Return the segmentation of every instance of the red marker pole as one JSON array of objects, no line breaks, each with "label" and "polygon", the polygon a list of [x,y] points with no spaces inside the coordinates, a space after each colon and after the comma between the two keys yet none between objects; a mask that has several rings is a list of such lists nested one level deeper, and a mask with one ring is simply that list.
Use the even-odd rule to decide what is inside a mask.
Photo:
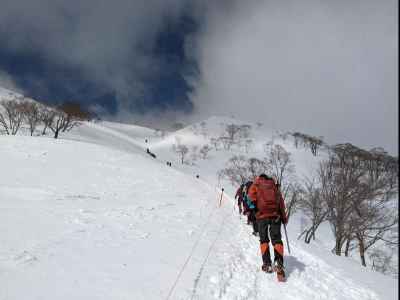
[{"label": "red marker pole", "polygon": [[224,188],[222,188],[221,193],[219,204],[219,207],[221,207],[222,201],[223,196]]}]

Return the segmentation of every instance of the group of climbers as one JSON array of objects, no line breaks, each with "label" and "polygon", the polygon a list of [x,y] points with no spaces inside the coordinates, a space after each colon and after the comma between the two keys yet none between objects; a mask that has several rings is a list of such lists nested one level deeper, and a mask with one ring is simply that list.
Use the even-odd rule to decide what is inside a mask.
[{"label": "group of climbers", "polygon": [[239,213],[247,216],[247,223],[248,225],[252,225],[253,231],[253,235],[258,235],[258,228],[255,215],[256,212],[255,205],[248,196],[248,191],[253,182],[252,181],[248,181],[240,186],[237,191],[235,196],[238,200]]},{"label": "group of climbers", "polygon": [[[288,220],[283,197],[280,191],[280,185],[274,181],[274,179],[264,174],[262,174],[253,181],[249,181],[241,185],[237,190],[235,197],[239,209],[239,213],[247,216],[247,224],[251,224],[253,228],[253,234],[259,236],[260,242],[260,248],[262,260],[262,270],[269,273],[276,271],[280,280],[285,277],[283,255],[284,257],[284,249],[282,240],[281,229],[282,224],[287,224]],[[269,246],[270,240],[274,254],[274,264],[272,264]]]},{"label": "group of climbers", "polygon": [[[247,224],[252,226],[254,236],[259,236],[262,265],[261,269],[268,273],[276,272],[278,276],[278,280],[283,281],[285,277],[284,266],[284,248],[282,240],[281,229],[282,224],[286,225],[288,221],[283,197],[280,188],[280,184],[270,177],[263,173],[261,174],[252,181],[250,180],[240,185],[236,192],[235,197],[239,211],[239,214],[247,216]],[[274,254],[274,263],[272,264],[270,249],[270,242],[271,242]],[[147,148],[145,152],[156,159],[156,155]],[[167,161],[167,166],[172,166],[171,162]],[[144,143],[148,143],[147,138]],[[195,178],[199,178],[198,173]]]}]

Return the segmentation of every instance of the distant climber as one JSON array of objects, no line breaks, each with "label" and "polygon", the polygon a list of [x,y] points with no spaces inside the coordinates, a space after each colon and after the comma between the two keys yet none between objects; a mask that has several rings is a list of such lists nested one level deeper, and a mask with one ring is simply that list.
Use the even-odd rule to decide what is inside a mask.
[{"label": "distant climber", "polygon": [[156,158],[156,155],[149,150],[149,148],[148,148],[145,150],[147,151],[145,152],[154,158]]},{"label": "distant climber", "polygon": [[243,212],[243,190],[244,184],[241,184],[238,188],[235,195],[235,199],[237,199],[237,204],[240,216]]},{"label": "distant climber", "polygon": [[[283,258],[284,254],[284,249],[281,234],[281,223],[287,224],[287,216],[286,214],[284,200],[273,179],[265,174],[258,176],[253,184],[250,188],[248,193],[249,197],[254,204],[257,210],[256,215],[260,238],[260,247],[262,259],[263,261],[262,270],[266,272],[271,272],[275,269],[279,280],[284,280],[285,275]],[[272,268],[269,247],[269,242],[268,233],[270,236],[274,251],[274,269]]]}]

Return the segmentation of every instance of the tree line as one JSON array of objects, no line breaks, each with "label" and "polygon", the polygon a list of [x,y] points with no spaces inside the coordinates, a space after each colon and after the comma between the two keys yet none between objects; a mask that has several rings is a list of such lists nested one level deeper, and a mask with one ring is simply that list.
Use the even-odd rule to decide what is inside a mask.
[{"label": "tree line", "polygon": [[370,252],[375,269],[379,269],[376,262],[385,260],[383,251],[375,251],[373,246],[378,244],[394,248],[398,247],[398,177],[399,173],[398,158],[391,155],[381,148],[376,148],[369,150],[364,150],[349,143],[326,146],[327,152],[326,158],[322,159],[312,173],[299,179],[295,174],[295,169],[290,153],[281,145],[270,142],[264,146],[265,159],[249,158],[243,155],[234,155],[228,161],[225,168],[218,172],[219,177],[228,179],[233,185],[237,186],[262,173],[271,174],[279,182],[287,204],[288,216],[297,210],[301,210],[308,221],[308,225],[304,227],[298,238],[303,238],[305,243],[309,243],[315,239],[319,226],[325,222],[329,224],[335,239],[332,252],[338,255],[349,256],[350,251],[357,249],[363,266],[367,266],[366,253]]},{"label": "tree line", "polygon": [[4,99],[0,101],[0,133],[8,135],[16,135],[23,126],[26,126],[29,130],[30,135],[33,136],[40,126],[40,135],[45,135],[49,129],[54,134],[54,138],[58,138],[60,133],[68,131],[81,122],[87,120],[94,118],[94,115],[83,109],[80,104],[73,102],[65,102],[56,106],[48,106],[23,97],[15,97],[14,99],[4,100]]}]

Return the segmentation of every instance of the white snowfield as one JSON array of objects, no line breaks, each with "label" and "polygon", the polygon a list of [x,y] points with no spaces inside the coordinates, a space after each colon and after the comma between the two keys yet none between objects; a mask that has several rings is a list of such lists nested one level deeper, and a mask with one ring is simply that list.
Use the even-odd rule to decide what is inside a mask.
[{"label": "white snowfield", "polygon": [[[296,239],[300,227],[301,215],[293,215],[287,228],[290,239],[291,254],[285,253],[287,283],[278,283],[274,274],[266,274],[260,271],[259,242],[233,205],[234,188],[216,180],[216,173],[231,155],[224,151],[211,151],[209,159],[196,161],[196,165],[180,165],[178,157],[170,149],[178,135],[185,143],[195,145],[205,143],[211,134],[218,135],[224,119],[212,118],[207,121],[208,137],[194,134],[187,128],[162,138],[157,136],[154,130],[142,127],[105,122],[84,124],[57,140],[48,137],[0,136],[0,300],[65,299],[248,299],[380,299],[385,300],[398,298],[397,280],[362,267],[355,259],[334,256],[321,238],[308,245]],[[293,153],[299,173],[307,171],[316,160],[306,149],[294,149],[288,142],[287,147]],[[273,133],[260,129],[253,135],[265,142]],[[254,155],[262,157],[262,141],[254,146]],[[158,156],[155,160],[144,152],[147,147]],[[222,183],[226,189],[219,207]],[[172,167],[166,166],[166,161],[172,161]]]},{"label": "white snowfield", "polygon": [[0,86],[0,97],[5,99],[10,99],[14,97],[12,96],[16,96],[20,95],[14,92],[4,88]]}]

